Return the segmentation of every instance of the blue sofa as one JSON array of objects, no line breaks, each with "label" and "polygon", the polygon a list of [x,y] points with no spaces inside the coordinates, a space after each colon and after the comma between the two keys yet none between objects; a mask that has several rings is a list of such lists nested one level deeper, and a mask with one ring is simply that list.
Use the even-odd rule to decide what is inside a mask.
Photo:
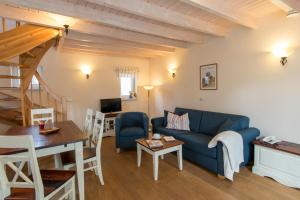
[{"label": "blue sofa", "polygon": [[115,123],[116,143],[116,148],[119,149],[131,149],[136,148],[136,139],[148,137],[148,133],[149,119],[145,113],[139,112],[125,112],[127,113],[122,113],[117,116],[116,119]]},{"label": "blue sofa", "polygon": [[188,160],[189,160],[198,165],[207,169],[212,172],[222,176],[224,175],[224,171],[222,143],[219,142],[215,148],[208,148],[208,144],[213,137],[222,129],[224,129],[227,122],[232,122],[233,126],[228,128],[228,130],[234,130],[241,134],[244,144],[244,162],[240,166],[246,166],[253,158],[254,148],[252,142],[257,137],[260,135],[260,131],[255,128],[249,128],[249,118],[244,116],[229,114],[212,112],[181,108],[176,108],[174,113],[180,115],[188,113],[190,125],[190,131],[185,131],[169,129],[166,128],[167,123],[166,112],[164,117],[156,118],[152,119],[151,121],[153,128],[153,133],[158,133],[166,135],[173,136],[178,139],[185,142],[183,146],[183,157]]}]

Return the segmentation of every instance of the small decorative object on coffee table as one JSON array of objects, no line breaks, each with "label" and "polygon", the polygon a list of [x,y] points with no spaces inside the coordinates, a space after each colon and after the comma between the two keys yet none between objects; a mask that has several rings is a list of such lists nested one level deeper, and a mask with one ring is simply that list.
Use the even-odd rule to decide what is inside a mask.
[{"label": "small decorative object on coffee table", "polygon": [[[159,140],[138,139],[137,141],[136,139],[137,145],[137,164],[139,168],[141,164],[142,149],[143,150],[152,155],[153,159],[153,165],[154,181],[158,180],[158,159],[161,155],[162,158],[165,154],[177,151],[178,166],[180,171],[182,171],[183,167],[182,160],[182,146],[184,142],[177,140],[172,141],[168,142],[163,139]],[[159,147],[155,148],[151,148],[150,145],[154,142],[155,144],[156,142]]]}]

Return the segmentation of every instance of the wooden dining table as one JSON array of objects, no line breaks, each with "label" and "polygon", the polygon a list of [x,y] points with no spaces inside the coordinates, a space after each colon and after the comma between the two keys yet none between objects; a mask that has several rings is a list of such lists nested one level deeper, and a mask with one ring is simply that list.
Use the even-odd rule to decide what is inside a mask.
[{"label": "wooden dining table", "polygon": [[[29,126],[25,127],[21,126],[11,127],[8,131],[4,133],[0,133],[0,135],[13,136],[20,135],[31,135],[33,136],[36,153],[37,157],[42,157],[46,156],[59,154],[63,152],[71,151],[75,150],[76,166],[78,185],[79,199],[84,200],[84,187],[83,154],[83,144],[88,138],[79,128],[73,121],[63,121],[54,123],[54,126],[61,129],[58,132],[46,135],[40,134],[39,126]],[[21,154],[25,151],[22,149],[10,149],[0,148],[0,155],[17,154]]]}]

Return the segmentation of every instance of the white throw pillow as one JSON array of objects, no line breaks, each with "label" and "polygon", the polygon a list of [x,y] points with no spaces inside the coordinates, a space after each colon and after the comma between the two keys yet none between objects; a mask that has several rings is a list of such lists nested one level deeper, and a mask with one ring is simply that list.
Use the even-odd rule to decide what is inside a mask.
[{"label": "white throw pillow", "polygon": [[173,113],[169,112],[167,118],[167,127],[165,128],[181,130],[185,130],[190,131],[189,124],[189,120],[188,113],[184,114],[180,116]]}]

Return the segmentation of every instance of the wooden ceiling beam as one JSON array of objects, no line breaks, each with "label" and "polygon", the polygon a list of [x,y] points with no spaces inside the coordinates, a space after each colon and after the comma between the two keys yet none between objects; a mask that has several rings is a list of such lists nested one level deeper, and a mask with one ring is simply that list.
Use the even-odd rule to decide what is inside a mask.
[{"label": "wooden ceiling beam", "polygon": [[104,55],[115,56],[131,57],[140,58],[148,58],[146,59],[157,57],[157,56],[141,54],[142,53],[132,53],[124,52],[108,51],[94,50],[88,49],[84,49],[68,47],[63,47],[61,51],[63,52],[70,53],[83,53],[93,55],[101,55],[106,56]]},{"label": "wooden ceiling beam", "polygon": [[163,52],[175,52],[175,48],[166,47],[162,46],[147,44],[140,43],[136,42],[133,42],[122,40],[106,37],[102,37],[86,34],[84,34],[76,32],[71,32],[66,38],[67,40],[71,39],[72,40],[87,42],[105,44],[115,46],[126,47],[130,47],[145,50],[151,50]]},{"label": "wooden ceiling beam", "polygon": [[300,1],[298,0],[271,0],[274,4],[286,12],[291,11],[289,10],[294,10],[300,12]]},{"label": "wooden ceiling beam", "polygon": [[164,53],[148,50],[139,50],[132,48],[124,48],[108,45],[98,44],[94,44],[83,42],[65,41],[63,48],[76,48],[80,49],[93,50],[97,51],[98,50],[103,51],[107,51],[111,52],[116,51],[116,52],[137,53],[148,55],[157,56],[163,56],[167,54],[165,53]]},{"label": "wooden ceiling beam", "polygon": [[[36,9],[44,11],[77,18],[107,25],[120,28],[127,30],[163,37],[184,41],[197,43],[201,43],[203,39],[202,33],[198,32],[184,29],[173,25],[158,23],[141,18],[141,19],[125,15],[121,15],[118,13],[112,12],[108,9],[90,7],[89,5],[84,6],[79,3],[74,3],[58,0],[47,0],[43,1],[37,0],[5,0],[3,1],[11,5],[19,6]],[[222,27],[218,27],[217,25],[214,25],[214,29],[209,33],[219,36],[223,36],[226,34],[226,30]]]},{"label": "wooden ceiling beam", "polygon": [[92,3],[122,11],[136,15],[148,18],[159,21],[165,23],[196,31],[204,32],[205,33],[220,36],[224,36],[228,30],[224,27],[215,23],[210,22],[203,19],[192,17],[163,7],[155,4],[150,1],[132,0],[86,0]]},{"label": "wooden ceiling beam", "polygon": [[129,31],[108,26],[102,25],[98,25],[81,20],[69,17],[66,19],[63,15],[51,14],[44,12],[31,10],[0,4],[0,10],[1,16],[12,19],[40,25],[45,26],[58,28],[61,28],[64,26],[55,19],[63,19],[71,23],[70,32],[74,31],[76,32],[85,33],[97,36],[102,36],[124,40],[132,42],[139,42],[137,43],[156,45],[174,48],[174,47],[181,48],[187,48],[189,45],[189,43],[182,41],[165,38],[136,32]]},{"label": "wooden ceiling beam", "polygon": [[244,13],[239,11],[238,9],[233,8],[232,4],[233,5],[234,1],[230,0],[228,0],[225,2],[220,2],[220,0],[179,0],[187,4],[197,8],[201,9],[218,16],[235,23],[239,24],[248,28],[256,28],[256,24],[252,18]]}]

